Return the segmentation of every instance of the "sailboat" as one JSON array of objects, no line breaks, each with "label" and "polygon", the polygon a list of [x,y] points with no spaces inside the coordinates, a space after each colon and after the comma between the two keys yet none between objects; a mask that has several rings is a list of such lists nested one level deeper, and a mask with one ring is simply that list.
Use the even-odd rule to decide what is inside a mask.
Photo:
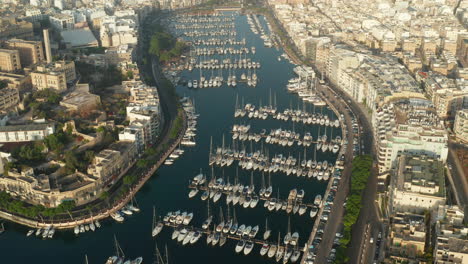
[{"label": "sailboat", "polygon": [[263,239],[266,240],[270,237],[271,233],[271,231],[272,230],[268,229],[268,218],[266,218],[265,231],[263,235]]},{"label": "sailboat", "polygon": [[113,264],[122,263],[124,260],[125,256],[117,240],[115,234],[114,237],[114,244],[116,252],[116,255],[109,257],[106,263],[107,264]]},{"label": "sailboat", "polygon": [[276,245],[272,243],[268,252],[267,256],[270,258],[274,257],[276,253],[278,248],[279,248],[280,240],[280,231],[278,234],[278,244]]},{"label": "sailboat", "polygon": [[278,189],[277,198],[275,208],[276,211],[279,211],[281,209],[282,205],[282,204],[279,198],[279,187]]},{"label": "sailboat", "polygon": [[164,223],[162,222],[156,222],[156,211],[154,205],[153,208],[153,214],[152,231],[152,237],[154,237],[158,235],[160,233],[164,226]]},{"label": "sailboat", "polygon": [[290,242],[291,238],[290,217],[288,217],[288,222],[287,233],[284,238],[284,241],[283,241],[285,245],[288,245]]},{"label": "sailboat", "polygon": [[233,223],[233,219],[230,216],[230,209],[228,204],[227,213],[227,220],[222,230],[223,233],[227,233],[229,232],[231,227]]},{"label": "sailboat", "polygon": [[269,198],[271,195],[273,190],[271,179],[271,172],[269,175],[269,185],[267,189],[266,188],[264,196],[267,198]]},{"label": "sailboat", "polygon": [[222,231],[225,224],[224,220],[223,211],[222,213],[222,209],[220,206],[220,222],[216,227],[216,232],[220,232]]},{"label": "sailboat", "polygon": [[259,193],[260,197],[264,197],[265,195],[266,190],[265,185],[265,181],[264,174],[262,171],[262,175],[261,190],[260,188]]},{"label": "sailboat", "polygon": [[208,213],[207,214],[207,219],[203,222],[202,227],[202,229],[206,230],[207,229],[210,227],[213,217],[212,216],[210,213],[210,204],[208,199],[207,209]]},{"label": "sailboat", "polygon": [[238,226],[238,224],[236,214],[235,208],[233,208],[233,220],[232,225],[229,231],[230,234],[233,235],[237,232]]},{"label": "sailboat", "polygon": [[284,250],[284,249],[281,245],[280,247],[280,243],[281,237],[279,232],[278,243],[278,244],[275,257],[277,262],[280,261],[283,256]]}]

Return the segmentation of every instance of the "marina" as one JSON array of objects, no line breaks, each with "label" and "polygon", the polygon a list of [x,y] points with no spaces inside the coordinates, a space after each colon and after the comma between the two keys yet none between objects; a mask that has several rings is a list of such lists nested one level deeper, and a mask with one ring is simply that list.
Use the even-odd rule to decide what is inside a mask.
[{"label": "marina", "polygon": [[[272,98],[270,89],[269,105],[257,107],[249,103],[240,105],[237,93],[233,117],[237,119],[249,118],[249,123],[233,124],[229,131],[232,135],[232,142],[226,142],[223,133],[221,146],[213,147],[213,137],[210,136],[208,159],[207,165],[211,167],[210,179],[203,172],[203,168],[189,182],[188,198],[193,199],[199,196],[202,203],[208,205],[208,215],[201,228],[188,225],[192,220],[194,214],[180,211],[170,212],[157,225],[172,227],[172,239],[183,245],[194,244],[205,234],[208,245],[219,246],[225,245],[227,240],[235,240],[235,253],[249,255],[256,244],[261,245],[260,255],[274,257],[278,263],[296,262],[308,247],[301,248],[299,239],[301,232],[290,232],[291,215],[296,218],[304,215],[315,220],[314,226],[326,217],[333,200],[329,187],[339,181],[342,162],[340,162],[338,152],[345,149],[347,143],[341,139],[343,129],[338,112],[330,110],[325,102],[316,95],[314,88],[317,81],[312,70],[304,67],[294,67],[293,72],[297,77],[290,78],[283,91],[289,94],[297,94],[297,110],[290,107],[279,112],[276,94]],[[261,64],[254,60],[258,48],[248,48],[249,41],[243,38],[239,41],[214,39],[204,41],[197,40],[187,59],[180,76],[174,71],[172,77],[193,92],[204,87],[236,87],[243,84],[245,88],[255,87],[259,79],[256,74],[256,70],[261,70]],[[279,229],[277,243],[266,240],[272,235],[266,221],[264,239],[255,238],[260,226],[240,225],[236,216],[236,208],[238,213],[247,210],[252,210],[259,214],[275,214],[275,220],[282,219],[276,214],[284,214],[288,216],[288,227],[283,238]],[[275,180],[289,176],[326,182],[328,187],[324,194],[315,193],[313,201],[305,198],[305,189],[291,188],[287,196],[274,188],[272,182],[272,173]],[[253,34],[266,35],[257,15],[248,15],[247,20]],[[177,32],[177,34],[187,36],[189,41],[195,36],[199,38],[220,35],[195,31],[189,34]],[[191,19],[184,17],[181,21],[204,24],[211,19],[194,15]],[[219,217],[215,220],[209,209],[210,202],[219,207]],[[205,28],[194,25],[198,30],[215,30],[216,26],[211,25]],[[230,16],[224,18],[216,17],[219,21],[231,23]],[[239,44],[242,48],[225,47],[231,43]],[[220,28],[230,28],[229,24],[219,23]],[[271,128],[274,123],[281,123],[281,128]],[[261,177],[261,188],[257,187],[255,183]],[[212,47],[213,43],[223,43],[221,47]],[[212,72],[209,78],[202,70]],[[269,39],[262,38],[267,48]],[[189,77],[197,74],[198,69],[199,79]],[[268,185],[264,175],[268,174]],[[232,32],[229,37],[238,36]],[[234,216],[230,217],[231,207]],[[224,73],[228,74],[226,83]],[[267,127],[263,122],[271,123]],[[177,27],[178,31],[185,27]],[[248,69],[247,75],[243,70]]]},{"label": "marina", "polygon": [[[309,237],[314,225],[328,209],[329,196],[326,192],[327,186],[333,185],[341,170],[340,154],[347,144],[342,138],[341,117],[327,105],[306,103],[299,94],[287,88],[291,80],[300,76],[281,49],[275,49],[278,40],[263,17],[256,15],[241,15],[235,12],[223,13],[182,15],[166,19],[168,28],[191,46],[187,54],[180,62],[169,64],[164,70],[168,78],[176,84],[181,104],[188,119],[188,128],[180,145],[173,147],[161,167],[136,195],[140,212],[134,212],[130,209],[109,212],[109,221],[98,218],[93,220],[95,232],[91,230],[91,222],[85,223],[78,222],[67,231],[56,232],[53,240],[34,239],[36,232],[9,224],[3,236],[20,241],[32,252],[41,249],[41,243],[61,243],[57,247],[61,255],[83,259],[83,251],[87,254],[92,263],[104,263],[115,248],[110,242],[116,233],[128,259],[135,260],[141,256],[146,264],[153,259],[154,243],[167,246],[173,251],[171,263],[184,263],[196,258],[208,263],[217,263],[221,259],[226,263],[270,263],[274,261],[286,263],[298,263],[308,248]],[[184,218],[165,221],[166,212],[178,212]],[[228,134],[229,142],[213,148],[212,140],[221,139]],[[258,108],[239,103],[237,98],[250,102],[260,102]],[[35,261],[27,256],[18,256],[22,262]],[[272,103],[262,107],[261,101]],[[132,204],[130,199],[122,205]],[[173,239],[176,229],[180,233]],[[235,114],[245,110],[245,115]],[[9,246],[1,244],[7,251]],[[245,126],[251,126],[244,133]]]}]

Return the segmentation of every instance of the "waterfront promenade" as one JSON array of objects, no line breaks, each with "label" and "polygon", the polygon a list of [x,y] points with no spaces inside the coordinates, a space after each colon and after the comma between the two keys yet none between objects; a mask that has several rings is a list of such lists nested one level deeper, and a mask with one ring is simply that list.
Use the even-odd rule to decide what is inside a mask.
[{"label": "waterfront promenade", "polygon": [[[184,133],[186,129],[187,123],[183,122],[184,125],[177,138],[170,146],[160,157],[156,163],[145,171],[134,186],[132,186],[126,196],[107,209],[99,212],[97,214],[82,218],[70,218],[69,220],[55,221],[41,221],[29,219],[6,212],[0,210],[0,217],[10,221],[34,228],[41,228],[53,225],[52,226],[57,229],[69,229],[82,224],[88,224],[94,221],[103,219],[108,217],[113,213],[119,210],[130,202],[134,196],[152,176],[168,157],[178,146],[183,137]],[[184,115],[183,119],[185,120],[185,112],[180,112]]]}]

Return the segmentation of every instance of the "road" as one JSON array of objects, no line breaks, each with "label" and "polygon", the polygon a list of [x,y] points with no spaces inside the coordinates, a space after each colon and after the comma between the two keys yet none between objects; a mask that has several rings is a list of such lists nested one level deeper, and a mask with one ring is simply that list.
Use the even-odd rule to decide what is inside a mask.
[{"label": "road", "polygon": [[[342,177],[338,187],[338,191],[335,197],[329,218],[332,221],[328,221],[324,229],[324,234],[328,234],[322,236],[322,241],[317,251],[315,263],[326,263],[326,260],[332,247],[335,235],[341,227],[341,222],[344,212],[344,203],[349,191],[349,183],[351,172],[351,162],[353,158],[353,152],[352,143],[355,136],[350,129],[352,128],[351,115],[347,109],[345,102],[337,97],[334,92],[325,86],[321,86],[318,90],[323,92],[325,97],[344,115],[344,119],[347,129],[347,139],[350,143],[347,148],[345,155],[345,167],[341,176]],[[344,134],[342,138],[345,138]]]},{"label": "road", "polygon": [[[372,128],[370,122],[370,115],[365,108],[358,104],[351,98],[341,90],[333,85],[329,84],[330,88],[323,90],[324,94],[344,115],[348,129],[352,128],[350,121],[351,115],[355,116],[360,128],[359,133],[360,138],[359,141],[360,148],[358,154],[369,154],[373,155],[375,149]],[[363,246],[363,234],[367,224],[370,223],[370,228],[373,234],[380,232],[383,228],[377,214],[377,209],[375,201],[377,186],[377,170],[374,168],[373,172],[363,193],[362,209],[358,220],[353,229],[351,246],[348,250],[348,255],[350,258],[350,263],[359,263],[361,254],[361,246]],[[350,168],[349,164],[352,160],[352,154],[347,153],[346,156],[345,166],[337,195],[334,202],[330,218],[334,221],[328,221],[324,230],[324,234],[317,253],[315,263],[326,263],[326,258],[329,256],[335,235],[340,227],[344,211],[343,205],[349,191],[350,183]],[[352,136],[348,135],[349,148],[352,152],[352,144],[353,140]],[[364,252],[366,258],[373,255],[372,249]],[[313,65],[311,65],[316,72],[321,72]],[[278,22],[276,17],[272,16],[277,24],[282,25]],[[350,131],[350,134],[354,132]]]},{"label": "road", "polygon": [[343,91],[332,86],[333,90],[338,94],[338,96],[344,99],[355,114],[360,128],[361,142],[362,146],[361,150],[363,154],[370,154],[374,159],[374,164],[371,175],[368,181],[366,188],[363,192],[362,197],[362,208],[358,220],[352,229],[352,237],[348,251],[348,255],[350,259],[349,263],[373,263],[367,261],[373,256],[373,250],[367,250],[370,237],[367,238],[361,234],[364,234],[369,223],[369,233],[374,236],[383,230],[383,227],[378,215],[378,209],[375,200],[377,188],[377,169],[374,155],[375,149],[371,123],[370,122],[370,116],[365,108],[354,101],[347,95]]},{"label": "road", "polygon": [[[377,183],[377,168],[374,166],[371,176],[363,193],[362,207],[360,215],[357,222],[352,230],[352,238],[348,252],[350,259],[350,263],[371,263],[374,253],[372,246],[368,246],[370,235],[366,239],[363,235],[368,227],[369,233],[375,236],[384,229],[383,228],[377,213],[377,207],[375,202]],[[357,104],[342,91],[332,85],[327,89],[321,89],[326,97],[344,114],[347,126],[351,128],[351,115],[354,114],[359,126],[359,140],[361,147],[360,154],[374,154],[374,143],[369,114],[365,112],[365,108]],[[343,204],[349,191],[350,183],[350,166],[346,166],[342,176],[341,186],[335,200],[330,219],[334,219],[334,221],[328,221],[325,231],[326,236],[324,236],[316,257],[316,263],[326,263],[326,258],[330,253],[336,233],[340,230],[344,209]],[[352,135],[348,135],[349,149],[351,153],[346,155],[346,163],[352,160]],[[354,133],[350,130],[350,134]],[[348,109],[352,110],[349,113]],[[367,250],[363,251],[364,247]]]},{"label": "road", "polygon": [[466,148],[466,146],[450,141],[449,142],[449,150],[447,162],[449,166],[450,171],[450,175],[449,175],[456,198],[458,204],[465,212],[468,207],[468,185],[466,177],[464,174],[463,166],[457,157],[456,153],[456,149],[461,148]]}]

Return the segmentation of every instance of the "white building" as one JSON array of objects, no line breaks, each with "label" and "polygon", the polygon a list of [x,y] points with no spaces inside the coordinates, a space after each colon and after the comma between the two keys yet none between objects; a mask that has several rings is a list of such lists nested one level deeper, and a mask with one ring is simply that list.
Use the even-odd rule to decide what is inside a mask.
[{"label": "white building", "polygon": [[124,128],[124,130],[119,133],[119,140],[122,141],[134,141],[137,149],[137,152],[140,154],[145,150],[147,142],[145,140],[145,130],[144,126],[141,122],[137,121],[136,121]]},{"label": "white building", "polygon": [[42,140],[49,135],[53,134],[55,129],[53,124],[30,124],[26,125],[9,125],[0,127],[0,142],[24,142]]},{"label": "white building", "polygon": [[384,174],[390,171],[398,155],[402,152],[421,155],[427,155],[436,159],[443,161],[447,160],[448,150],[448,136],[444,126],[437,116],[436,112],[429,100],[421,99],[401,99],[385,105],[376,110],[373,121],[374,133],[377,142],[378,154],[378,161],[379,173]]}]

